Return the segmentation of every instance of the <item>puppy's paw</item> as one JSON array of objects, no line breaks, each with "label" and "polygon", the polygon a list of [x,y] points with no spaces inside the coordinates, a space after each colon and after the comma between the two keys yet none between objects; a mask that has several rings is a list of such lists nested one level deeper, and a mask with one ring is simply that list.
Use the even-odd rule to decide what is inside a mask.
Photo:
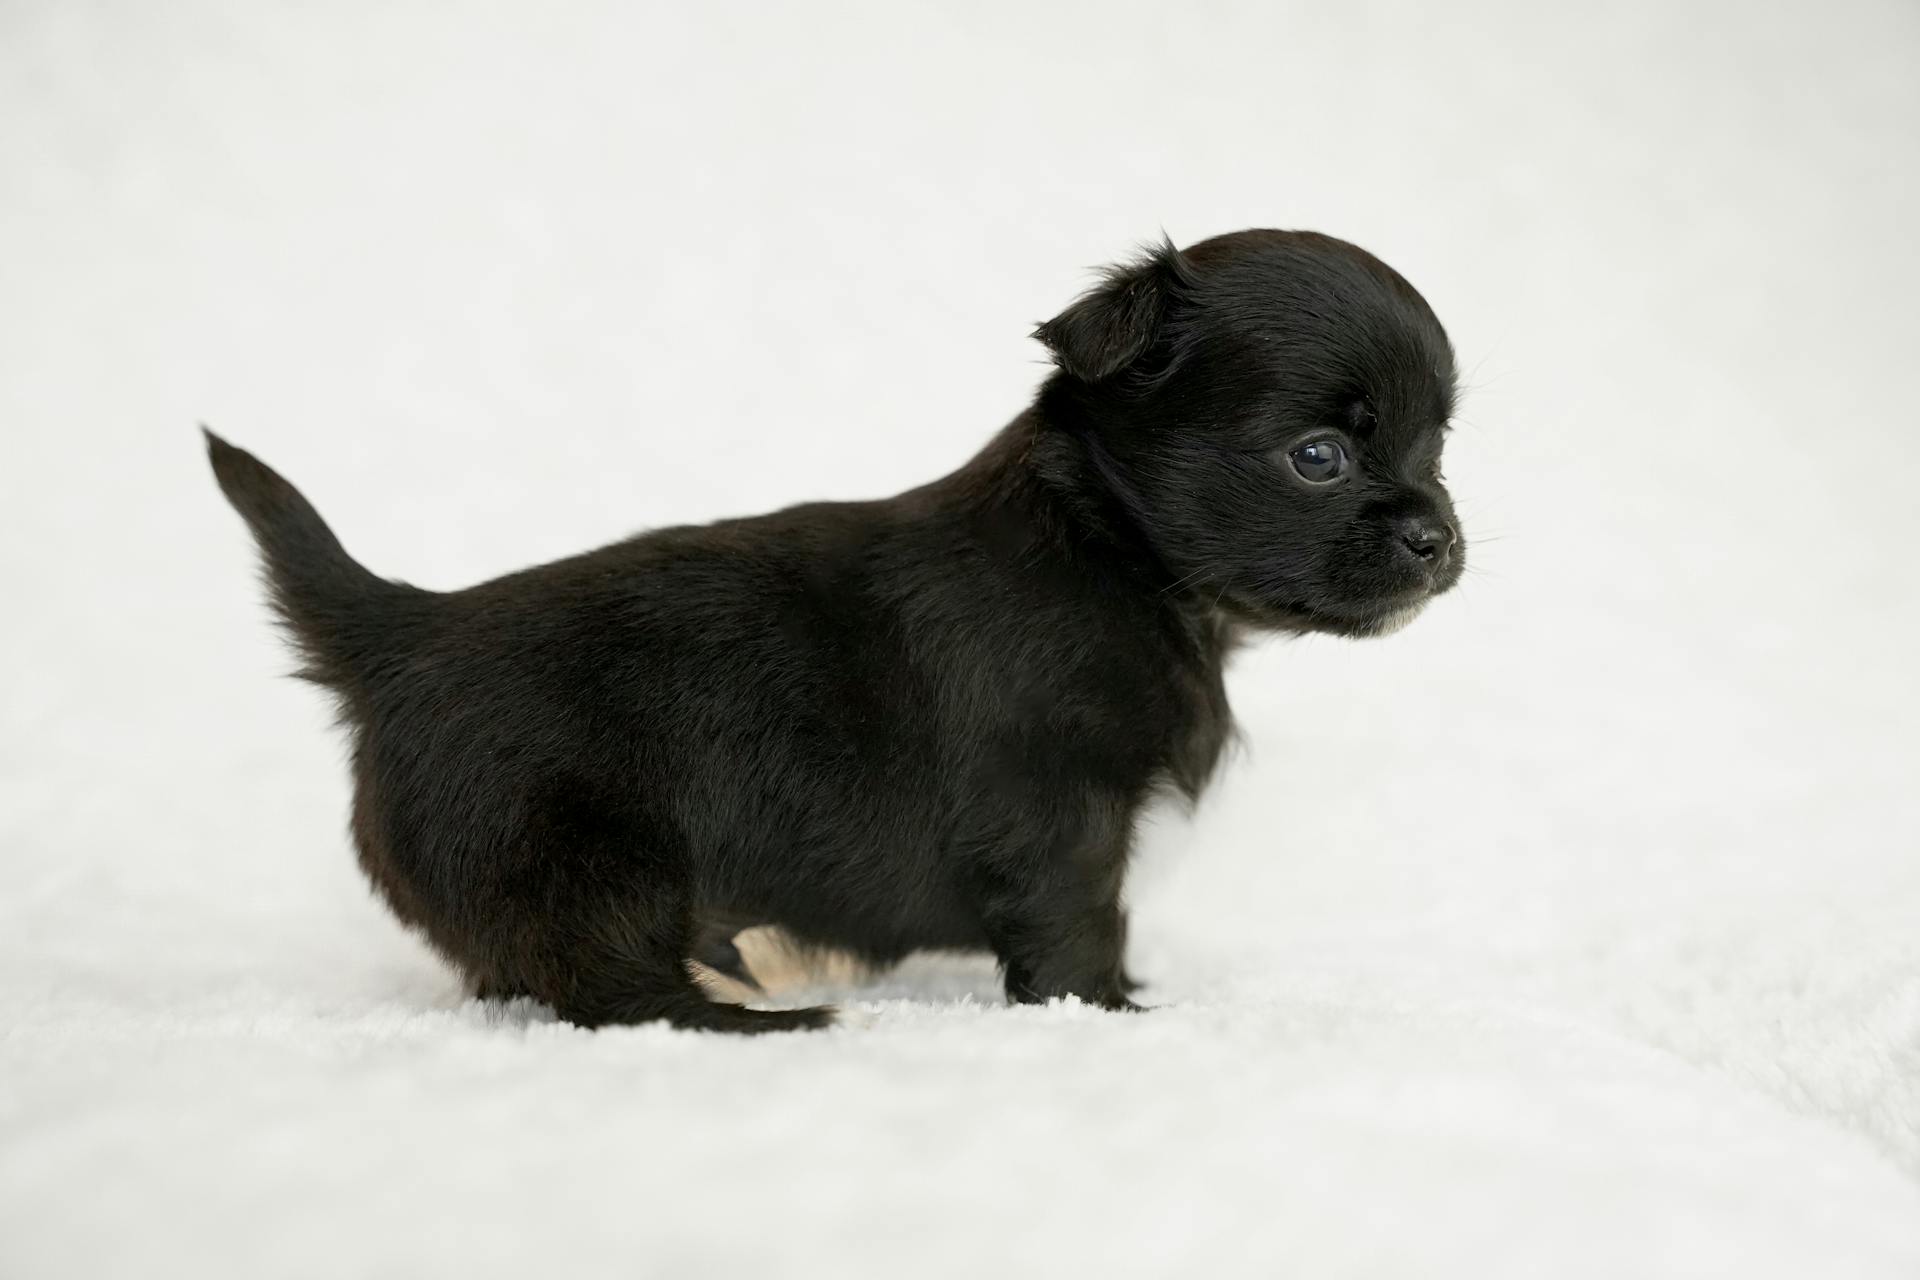
[{"label": "puppy's paw", "polygon": [[675,1025],[688,1030],[712,1031],[748,1035],[826,1029],[834,1024],[836,1010],[824,1006],[773,1010],[753,1009],[731,1004],[711,1003],[697,1011],[684,1011],[671,1019]]}]

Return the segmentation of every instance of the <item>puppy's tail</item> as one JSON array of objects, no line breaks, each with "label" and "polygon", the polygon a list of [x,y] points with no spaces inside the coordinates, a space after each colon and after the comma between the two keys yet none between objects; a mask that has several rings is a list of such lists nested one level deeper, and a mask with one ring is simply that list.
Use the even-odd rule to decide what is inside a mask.
[{"label": "puppy's tail", "polygon": [[343,692],[353,689],[406,648],[409,634],[417,631],[432,593],[377,577],[349,556],[315,509],[294,486],[247,451],[232,445],[202,426],[213,471],[223,494],[247,523],[260,551],[272,603],[306,661],[299,675]]}]

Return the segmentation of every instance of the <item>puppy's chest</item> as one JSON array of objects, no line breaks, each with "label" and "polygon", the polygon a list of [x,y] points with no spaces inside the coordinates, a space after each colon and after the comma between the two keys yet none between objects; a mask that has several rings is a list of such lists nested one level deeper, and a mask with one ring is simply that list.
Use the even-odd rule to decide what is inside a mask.
[{"label": "puppy's chest", "polygon": [[1030,776],[1064,781],[1078,773],[1131,791],[1168,775],[1185,790],[1197,790],[1211,773],[1230,727],[1217,653],[1202,640],[1141,629],[1130,635],[1123,630],[1103,636],[1087,633],[1004,640],[997,661],[971,668],[961,699],[962,732],[981,745],[988,770],[1020,769]]}]

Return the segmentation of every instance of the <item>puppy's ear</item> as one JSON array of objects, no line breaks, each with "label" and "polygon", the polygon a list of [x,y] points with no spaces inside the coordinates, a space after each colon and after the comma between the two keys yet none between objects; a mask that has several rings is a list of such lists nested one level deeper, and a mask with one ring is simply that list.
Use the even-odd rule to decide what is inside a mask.
[{"label": "puppy's ear", "polygon": [[1130,367],[1146,354],[1191,283],[1190,269],[1178,249],[1165,239],[1134,262],[1108,268],[1100,285],[1085,294],[1057,316],[1039,325],[1033,334],[1052,352],[1058,366],[1072,377],[1091,383],[1103,381]]}]

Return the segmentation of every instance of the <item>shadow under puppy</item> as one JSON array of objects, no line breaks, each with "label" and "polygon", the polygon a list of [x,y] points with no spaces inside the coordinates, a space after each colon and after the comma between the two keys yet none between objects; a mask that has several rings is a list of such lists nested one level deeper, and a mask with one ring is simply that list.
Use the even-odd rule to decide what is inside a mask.
[{"label": "shadow under puppy", "polygon": [[274,602],[304,656],[304,675],[336,693],[352,739],[353,833],[362,865],[392,908],[489,996],[532,995],[583,1026],[665,1019],[679,1026],[746,1032],[822,1026],[830,1009],[761,1011],[708,1000],[688,971],[702,926],[775,923],[796,939],[885,963],[918,948],[990,948],[1016,1002],[1067,996],[1125,1010],[1123,885],[1136,813],[1161,785],[1195,796],[1213,773],[1231,724],[1221,666],[1245,629],[1369,636],[1395,629],[1460,577],[1463,551],[1438,465],[1456,381],[1448,338],[1422,297],[1393,270],[1355,246],[1319,234],[1254,230],[1147,253],[1037,330],[1058,363],[1031,405],[956,473],[884,501],[808,504],[767,515],[665,530],[448,594],[379,579],[351,559],[298,491],[251,455],[208,434],[214,474],[259,541]]}]

